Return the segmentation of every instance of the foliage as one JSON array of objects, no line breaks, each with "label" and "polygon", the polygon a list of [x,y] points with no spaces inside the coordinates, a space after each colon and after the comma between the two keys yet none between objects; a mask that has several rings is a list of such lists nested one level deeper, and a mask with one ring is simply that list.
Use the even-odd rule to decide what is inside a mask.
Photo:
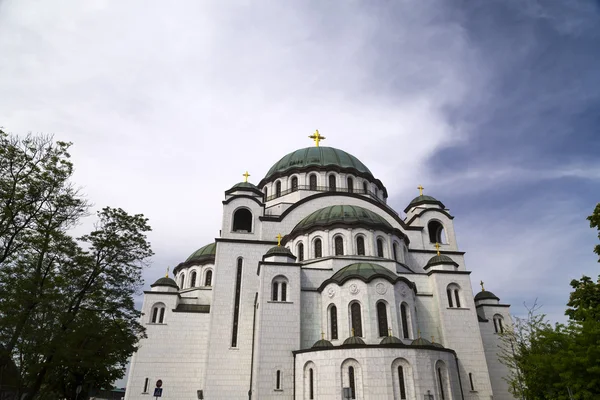
[{"label": "foliage", "polygon": [[135,310],[133,296],[142,285],[141,271],[152,253],[146,234],[150,229],[143,215],[130,215],[118,208],[105,208],[97,213],[97,222],[93,231],[79,238],[73,238],[68,232],[88,214],[88,203],[70,183],[73,169],[68,152],[70,144],[53,141],[51,137],[28,136],[24,138],[9,136],[0,130],[0,268],[0,358],[3,367],[11,365],[19,371],[17,385],[12,390],[27,399],[75,398],[75,388],[81,384],[85,391],[94,387],[106,386],[122,376],[128,357],[135,351],[137,342],[145,333],[138,321],[140,313]]},{"label": "foliage", "polygon": [[[590,221],[590,228],[596,228],[598,231],[598,238],[600,241],[600,203],[598,203],[595,208],[594,212],[589,216],[587,218],[588,221]],[[596,244],[594,248],[594,253],[596,253],[599,257],[599,258],[598,262],[600,262],[600,244]]]}]

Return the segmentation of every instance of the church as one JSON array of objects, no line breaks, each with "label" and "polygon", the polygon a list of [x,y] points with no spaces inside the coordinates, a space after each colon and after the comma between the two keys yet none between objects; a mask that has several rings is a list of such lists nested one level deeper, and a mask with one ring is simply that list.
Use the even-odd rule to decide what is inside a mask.
[{"label": "church", "polygon": [[358,158],[340,149],[318,145],[325,139],[318,131],[310,137],[316,145],[291,152],[276,162],[257,185],[248,182],[249,173],[224,193],[221,236],[193,252],[164,277],[158,278],[144,294],[141,321],[148,331],[131,361],[125,400],[153,399],[156,382],[161,379],[163,399],[285,399],[512,400],[503,377],[509,372],[498,360],[500,334],[510,322],[509,307],[482,286],[474,296],[468,269],[454,233],[454,217],[441,200],[420,192],[401,213],[387,205],[388,189]]}]

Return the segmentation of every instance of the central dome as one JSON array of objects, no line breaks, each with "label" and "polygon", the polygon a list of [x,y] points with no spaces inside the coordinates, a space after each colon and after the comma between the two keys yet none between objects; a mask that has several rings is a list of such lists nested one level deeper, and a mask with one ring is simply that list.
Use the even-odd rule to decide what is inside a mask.
[{"label": "central dome", "polygon": [[337,224],[348,225],[356,225],[374,227],[379,227],[385,230],[393,230],[392,225],[381,216],[372,211],[359,206],[343,205],[335,205],[326,207],[313,212],[299,222],[292,231],[292,235],[299,233],[313,230],[313,229],[330,227]]},{"label": "central dome", "polygon": [[358,159],[345,151],[329,147],[309,147],[297,150],[286,155],[273,165],[266,175],[263,181],[269,180],[269,178],[278,176],[288,171],[310,167],[335,167],[338,169],[350,170],[373,177],[371,171]]}]

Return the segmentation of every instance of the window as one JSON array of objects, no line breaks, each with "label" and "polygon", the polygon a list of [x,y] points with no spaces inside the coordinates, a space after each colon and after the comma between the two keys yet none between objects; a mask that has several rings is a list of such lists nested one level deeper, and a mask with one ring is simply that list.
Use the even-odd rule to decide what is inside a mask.
[{"label": "window", "polygon": [[158,317],[159,308],[156,307],[153,309],[151,322],[156,324]]},{"label": "window", "polygon": [[309,190],[313,190],[316,191],[317,189],[317,177],[315,174],[311,174],[309,178]]},{"label": "window", "polygon": [[503,333],[504,331],[503,322],[503,318],[501,315],[497,314],[495,315],[494,315],[493,319],[495,331],[497,333]]},{"label": "window", "polygon": [[455,290],[454,292],[456,303],[456,307],[459,308],[461,307],[459,295],[458,290]]},{"label": "window", "polygon": [[336,176],[334,175],[329,175],[329,191],[336,191]]},{"label": "window", "polygon": [[335,305],[331,305],[330,308],[329,314],[330,320],[330,334],[331,340],[337,340],[338,338],[338,334],[337,313],[337,308]]},{"label": "window", "polygon": [[159,318],[158,323],[162,324],[164,321],[165,307],[161,307],[163,308],[160,308]]},{"label": "window", "polygon": [[238,258],[237,263],[237,270],[235,288],[234,312],[233,321],[232,337],[231,346],[233,348],[237,347],[238,332],[239,318],[240,298],[241,292],[242,268],[243,261],[242,258]]},{"label": "window", "polygon": [[149,378],[145,378],[143,389],[143,392],[141,393],[148,393],[149,383]]},{"label": "window", "polygon": [[309,399],[314,399],[314,381],[313,370],[311,367],[309,370]]},{"label": "window", "polygon": [[278,301],[278,290],[279,286],[278,282],[273,282],[272,285],[272,298],[271,296],[272,301]]},{"label": "window", "polygon": [[291,191],[294,192],[298,190],[298,179],[297,177],[293,177],[291,180]]},{"label": "window", "polygon": [[475,391],[473,380],[473,378],[472,373],[469,373],[469,379],[470,383],[471,391]]},{"label": "window", "polygon": [[185,279],[185,275],[183,272],[180,277],[180,289],[183,289],[184,287]]},{"label": "window", "polygon": [[352,178],[350,177],[347,178],[347,183],[348,193],[353,193],[354,191],[354,183]]},{"label": "window", "polygon": [[272,284],[272,288],[271,301],[280,301],[284,302],[287,301],[287,279],[283,276],[278,276],[273,279]]},{"label": "window", "polygon": [[282,282],[281,285],[281,301],[285,302],[287,299],[286,300],[287,292],[287,286],[286,282]]},{"label": "window", "polygon": [[322,244],[321,239],[316,239],[314,242],[314,252],[315,258],[319,258],[322,257]]},{"label": "window", "polygon": [[405,400],[407,398],[406,395],[406,388],[405,384],[404,371],[402,366],[398,366],[398,377],[399,381],[400,397],[401,400]]},{"label": "window", "polygon": [[191,278],[190,287],[195,287],[196,283],[196,278],[197,274],[196,271],[193,271],[191,274]]},{"label": "window", "polygon": [[208,270],[206,273],[205,278],[205,286],[210,287],[212,283],[212,270]]},{"label": "window", "polygon": [[363,336],[362,329],[361,311],[361,307],[360,304],[355,302],[356,303],[352,303],[351,308],[351,327],[353,331],[354,336],[359,336],[359,337]]},{"label": "window", "polygon": [[383,240],[379,238],[378,240],[377,238],[377,256],[380,257],[384,257],[384,249]]},{"label": "window", "polygon": [[449,307],[452,308],[453,306],[452,294],[452,290],[451,289],[447,289],[447,294]]},{"label": "window", "polygon": [[151,318],[151,323],[156,323],[160,324],[164,323],[165,308],[166,308],[165,304],[161,303],[157,303],[152,307]]},{"label": "window", "polygon": [[457,284],[453,283],[449,285],[448,284],[447,291],[448,303],[450,308],[461,308],[460,289]]},{"label": "window", "polygon": [[438,367],[437,370],[438,376],[438,380],[440,391],[440,396],[441,400],[445,400],[444,385],[444,381],[442,377],[442,374],[441,367]]},{"label": "window", "polygon": [[403,338],[408,339],[409,337],[409,332],[408,311],[408,307],[406,303],[402,303],[401,306],[401,318],[402,326]]},{"label": "window", "polygon": [[336,256],[345,254],[344,253],[343,248],[343,238],[340,236],[336,236],[334,240],[335,250],[335,254]]},{"label": "window", "polygon": [[357,254],[360,255],[364,256],[365,254],[365,246],[364,239],[362,236],[358,236],[356,240],[357,248]]},{"label": "window", "polygon": [[397,243],[394,243],[393,246],[393,257],[395,261],[398,261],[398,247]]},{"label": "window", "polygon": [[248,209],[242,208],[235,211],[233,219],[233,231],[235,232],[250,233],[252,230],[252,213]]},{"label": "window", "polygon": [[265,186],[263,190],[264,192],[264,198],[266,199],[268,196],[268,188]]},{"label": "window", "polygon": [[354,367],[350,366],[348,370],[349,381],[349,385],[351,394],[351,399],[356,399],[356,393],[355,374]]},{"label": "window", "polygon": [[304,261],[304,248],[303,243],[299,243],[297,248],[298,260],[299,261],[301,262]]},{"label": "window", "polygon": [[280,197],[281,195],[281,181],[277,181],[276,183],[276,187],[275,191],[276,197]]},{"label": "window", "polygon": [[368,183],[365,181],[363,181],[363,193],[366,194],[368,193]]},{"label": "window", "polygon": [[433,220],[428,223],[429,238],[431,243],[446,243],[445,238],[444,228],[442,224],[438,221]]},{"label": "window", "polygon": [[281,390],[282,379],[282,375],[280,370],[277,370],[276,373],[276,390]]},{"label": "window", "polygon": [[376,307],[377,309],[378,326],[379,330],[379,337],[383,337],[388,335],[388,328],[387,311],[385,303],[382,302],[378,302]]}]

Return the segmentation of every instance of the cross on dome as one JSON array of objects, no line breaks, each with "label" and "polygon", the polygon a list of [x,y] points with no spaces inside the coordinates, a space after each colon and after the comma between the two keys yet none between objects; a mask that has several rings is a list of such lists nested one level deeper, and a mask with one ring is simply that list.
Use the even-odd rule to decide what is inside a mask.
[{"label": "cross on dome", "polygon": [[167,267],[166,272],[166,273],[165,277],[168,278],[169,276],[169,267]]},{"label": "cross on dome", "polygon": [[251,176],[248,172],[247,170],[242,176],[244,176],[244,182],[247,183],[248,181],[248,177]]},{"label": "cross on dome", "polygon": [[308,137],[312,139],[315,141],[316,147],[319,147],[319,141],[327,139],[324,136],[320,135],[319,131],[317,129],[316,132],[312,135]]},{"label": "cross on dome", "polygon": [[435,245],[435,247],[437,251],[437,255],[440,256],[440,250],[439,250],[441,246],[440,245],[440,244],[436,242]]},{"label": "cross on dome", "polygon": [[484,283],[481,279],[480,283],[482,290],[482,292],[485,291],[484,287]]},{"label": "cross on dome", "polygon": [[424,187],[421,185],[420,185],[416,188],[419,189],[420,195],[421,196],[423,196],[423,191]]},{"label": "cross on dome", "polygon": [[278,242],[277,246],[281,246],[281,241],[282,237],[280,233],[278,233],[278,235],[276,237],[278,241]]}]

